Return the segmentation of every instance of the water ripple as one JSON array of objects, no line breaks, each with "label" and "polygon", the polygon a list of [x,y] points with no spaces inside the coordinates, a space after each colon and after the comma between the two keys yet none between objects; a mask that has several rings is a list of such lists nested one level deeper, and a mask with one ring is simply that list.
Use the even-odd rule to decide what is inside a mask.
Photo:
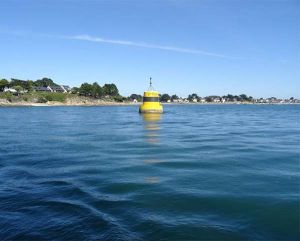
[{"label": "water ripple", "polygon": [[6,240],[215,240],[300,240],[299,227],[300,139],[299,106],[213,105],[167,105],[163,116],[147,116],[139,115],[135,106],[107,107],[0,108],[0,220],[0,240]]}]

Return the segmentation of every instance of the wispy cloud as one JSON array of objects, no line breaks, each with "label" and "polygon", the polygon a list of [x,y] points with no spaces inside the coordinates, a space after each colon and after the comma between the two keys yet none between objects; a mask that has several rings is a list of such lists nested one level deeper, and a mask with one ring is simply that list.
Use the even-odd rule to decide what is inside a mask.
[{"label": "wispy cloud", "polygon": [[85,34],[81,35],[63,35],[43,34],[39,34],[25,31],[21,31],[1,30],[0,28],[0,34],[7,34],[20,36],[27,37],[39,37],[56,38],[74,40],[93,42],[102,43],[113,44],[117,45],[130,46],[144,48],[155,49],[174,52],[190,54],[201,55],[219,58],[234,59],[240,59],[242,58],[225,55],[218,53],[210,52],[202,50],[192,49],[166,45],[161,45],[143,42],[130,41],[124,40],[118,40],[99,37],[95,37],[90,35]]},{"label": "wispy cloud", "polygon": [[73,36],[64,36],[64,38],[69,39],[85,41],[103,43],[122,45],[138,47],[145,48],[157,49],[162,50],[177,52],[191,54],[205,55],[208,56],[222,58],[237,58],[220,54],[216,53],[208,52],[200,50],[186,48],[174,47],[175,46],[161,45],[153,44],[142,42],[138,42],[122,40],[116,40],[103,38],[99,37],[95,37],[88,35],[77,35]]}]

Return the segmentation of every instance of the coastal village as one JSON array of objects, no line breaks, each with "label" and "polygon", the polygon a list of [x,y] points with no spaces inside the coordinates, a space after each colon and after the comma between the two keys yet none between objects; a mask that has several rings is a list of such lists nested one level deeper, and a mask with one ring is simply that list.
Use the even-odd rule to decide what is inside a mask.
[{"label": "coastal village", "polygon": [[[61,85],[57,84],[52,80],[48,78],[44,78],[34,81],[12,79],[9,81],[5,79],[0,79],[0,100],[4,99],[8,102],[17,102],[21,100],[30,102],[29,97],[36,97],[38,98],[33,98],[35,103],[46,103],[52,101],[64,102],[68,98],[77,96],[80,97],[84,97],[92,99],[99,99],[111,102],[138,103],[143,101],[142,95],[137,94],[133,94],[127,97],[121,96],[117,87],[115,84],[106,84],[102,87],[96,83],[90,84],[84,83],[79,87],[71,87],[67,85]],[[245,95],[246,94],[236,95],[227,94],[229,95],[219,96],[215,95],[202,97],[194,93],[186,97],[186,98],[175,95],[164,94],[160,95],[160,101],[164,103],[171,103],[182,104],[195,103],[203,104],[207,103],[216,104],[246,104],[244,103],[253,104],[300,104],[300,99],[292,97],[284,99],[274,97],[264,98],[255,98]]]},{"label": "coastal village", "polygon": [[234,103],[238,104],[248,102],[248,103],[269,104],[285,104],[300,103],[300,99],[296,99],[292,97],[288,99],[282,99],[274,97],[266,98],[262,98],[256,99],[251,97],[251,98],[248,97],[244,98],[245,95],[240,95],[238,96],[229,97],[227,96],[219,96],[195,97],[191,97],[185,98],[179,97],[175,99],[171,98],[167,100],[161,102],[174,103],[212,103],[219,104],[230,103]]}]

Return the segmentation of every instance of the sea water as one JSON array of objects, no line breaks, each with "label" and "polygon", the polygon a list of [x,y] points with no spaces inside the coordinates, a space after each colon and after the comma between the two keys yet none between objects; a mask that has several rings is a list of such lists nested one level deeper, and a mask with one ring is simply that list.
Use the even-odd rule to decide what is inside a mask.
[{"label": "sea water", "polygon": [[161,115],[138,115],[138,106],[76,107],[0,107],[0,240],[208,240],[299,240],[300,152],[300,105],[165,105],[165,113]]}]

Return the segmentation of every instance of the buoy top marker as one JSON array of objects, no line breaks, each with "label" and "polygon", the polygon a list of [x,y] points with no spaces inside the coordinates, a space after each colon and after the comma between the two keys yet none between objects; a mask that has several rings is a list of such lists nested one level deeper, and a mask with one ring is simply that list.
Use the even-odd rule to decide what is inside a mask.
[{"label": "buoy top marker", "polygon": [[152,85],[152,77],[150,77],[150,84],[148,90],[149,91],[155,91]]}]

